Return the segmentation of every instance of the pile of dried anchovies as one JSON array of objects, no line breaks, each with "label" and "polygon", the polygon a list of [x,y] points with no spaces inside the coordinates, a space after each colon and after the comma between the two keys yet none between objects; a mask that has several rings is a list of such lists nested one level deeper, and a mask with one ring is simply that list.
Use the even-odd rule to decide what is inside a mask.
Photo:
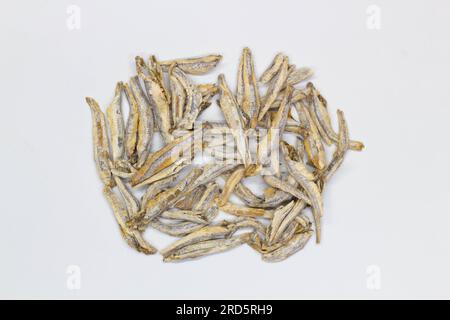
[{"label": "pile of dried anchovies", "polygon": [[[333,128],[327,102],[311,82],[303,85],[313,74],[311,69],[290,64],[287,56],[280,53],[258,79],[255,73],[252,55],[249,49],[244,48],[239,66],[236,93],[231,91],[223,75],[219,75],[217,83],[196,84],[189,75],[202,75],[214,68],[223,57],[215,55],[194,58],[159,61],[152,55],[148,61],[136,56],[137,74],[127,83],[120,82],[116,85],[114,98],[104,114],[95,99],[85,98],[92,112],[94,153],[97,169],[104,186],[104,194],[111,206],[123,237],[130,246],[146,254],[153,254],[159,251],[144,239],[143,232],[149,227],[180,239],[160,251],[165,262],[196,258],[247,244],[261,254],[264,261],[281,261],[302,249],[313,234],[312,225],[306,213],[310,207],[314,221],[317,243],[321,237],[321,219],[323,215],[322,192],[326,183],[341,165],[348,150],[363,150],[364,144],[350,139],[343,111],[337,110],[338,128],[337,133]],[[199,123],[198,117],[210,104],[215,95],[225,121]],[[263,194],[257,194],[245,185],[245,177],[261,176],[267,186]],[[212,160],[202,166],[193,164],[193,158],[206,151]],[[161,136],[165,145],[156,151],[152,145],[155,133]],[[128,115],[126,123],[122,111],[122,94],[128,102]],[[236,217],[230,220],[214,221],[220,212]],[[334,152],[329,160],[324,147],[334,145]],[[287,135],[295,137],[295,142],[287,143]],[[224,179],[225,183],[221,186],[218,179]],[[232,196],[239,200],[230,201]]]}]

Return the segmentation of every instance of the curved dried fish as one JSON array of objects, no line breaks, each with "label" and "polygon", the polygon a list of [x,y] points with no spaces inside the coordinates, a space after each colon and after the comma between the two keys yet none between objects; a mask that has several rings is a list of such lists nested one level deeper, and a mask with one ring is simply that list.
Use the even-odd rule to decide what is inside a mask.
[{"label": "curved dried fish", "polygon": [[94,152],[94,158],[99,176],[103,183],[108,186],[113,186],[114,184],[109,164],[110,159],[110,155],[109,144],[107,133],[105,116],[101,110],[99,105],[93,98],[87,97],[86,100],[90,108],[92,117],[92,129]]},{"label": "curved dried fish", "polygon": [[137,149],[138,136],[139,118],[139,106],[133,93],[128,84],[124,82],[123,86],[125,93],[126,98],[128,102],[129,108],[129,112],[125,130],[125,153],[131,164],[135,164],[138,160]]},{"label": "curved dried fish", "polygon": [[128,213],[123,203],[114,193],[110,187],[104,186],[103,192],[105,196],[113,210],[115,218],[119,225],[121,230],[122,235],[129,245],[137,250],[146,254],[153,254],[157,252],[157,249],[144,240],[141,234],[138,230],[134,230],[130,229],[127,225],[127,221],[129,217]]},{"label": "curved dried fish", "polygon": [[295,161],[290,158],[288,149],[284,141],[281,146],[284,157],[285,162],[289,172],[293,177],[301,186],[304,189],[310,200],[313,211],[314,221],[315,219],[316,238],[316,242],[319,243],[321,236],[321,222],[320,222],[323,212],[323,207],[321,195],[320,190],[313,180],[315,179],[314,174],[311,173],[301,161]]},{"label": "curved dried fish", "polygon": [[275,56],[275,57],[272,63],[266,71],[264,71],[260,78],[260,82],[263,84],[267,83],[272,80],[279,71],[286,57],[284,54],[280,53]]},{"label": "curved dried fish", "polygon": [[170,133],[171,129],[170,108],[169,101],[167,97],[168,95],[161,80],[156,73],[146,65],[144,60],[140,57],[136,57],[136,66],[139,77],[143,80],[148,96],[151,105],[154,109],[154,114],[158,127],[165,142],[168,143],[174,139]]},{"label": "curved dried fish", "polygon": [[106,110],[106,117],[109,125],[111,150],[113,163],[115,163],[123,158],[124,152],[124,147],[125,127],[122,112],[122,108],[121,103],[123,82],[118,82],[116,86],[113,100]]},{"label": "curved dried fish", "polygon": [[297,233],[285,244],[279,248],[269,253],[262,254],[263,261],[270,262],[278,262],[282,261],[286,259],[303,248],[306,244],[312,235],[312,231],[307,231],[305,232]]},{"label": "curved dried fish", "polygon": [[271,83],[264,99],[264,105],[261,109],[258,116],[258,120],[262,120],[266,113],[269,109],[276,99],[281,90],[285,87],[287,79],[288,73],[288,59],[289,58],[285,57],[282,63],[279,71]]},{"label": "curved dried fish", "polygon": [[167,70],[173,64],[177,64],[181,70],[182,70],[186,73],[194,75],[200,75],[204,74],[208,72],[212,69],[219,63],[223,56],[214,54],[200,57],[188,58],[169,60],[165,61],[161,61],[160,64],[163,70]]},{"label": "curved dried fish", "polygon": [[224,115],[226,121],[230,128],[233,135],[235,139],[237,148],[245,167],[251,163],[251,159],[250,154],[248,148],[248,139],[244,131],[244,121],[242,116],[238,109],[237,103],[226,82],[223,73],[218,78],[218,83],[220,90],[220,107]]},{"label": "curved dried fish", "polygon": [[146,160],[151,148],[153,136],[154,128],[153,112],[149,102],[139,82],[139,78],[137,76],[130,78],[130,86],[139,108],[139,113],[137,144],[136,148],[138,157],[138,161],[137,166],[140,167]]}]

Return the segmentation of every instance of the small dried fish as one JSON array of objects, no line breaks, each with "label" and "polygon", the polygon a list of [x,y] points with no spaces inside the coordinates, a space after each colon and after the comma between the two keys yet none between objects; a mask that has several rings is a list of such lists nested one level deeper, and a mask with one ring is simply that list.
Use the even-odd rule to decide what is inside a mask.
[{"label": "small dried fish", "polygon": [[195,120],[200,112],[201,105],[203,97],[201,93],[185,74],[182,70],[176,66],[171,69],[172,74],[176,78],[183,88],[186,94],[186,99],[185,108],[183,111],[183,117],[179,122],[178,127],[182,129],[192,129]]},{"label": "small dried fish", "polygon": [[312,208],[315,222],[316,234],[316,242],[320,244],[321,232],[321,223],[320,223],[323,212],[323,207],[321,195],[320,190],[314,181],[314,174],[311,173],[302,162],[292,160],[285,142],[283,142],[281,146],[284,157],[285,162],[288,169],[290,173],[293,177],[301,186],[305,191],[311,203]]},{"label": "small dried fish", "polygon": [[128,118],[125,130],[125,153],[131,164],[136,164],[138,157],[136,148],[137,148],[138,137],[139,119],[139,105],[130,87],[127,83],[124,83],[123,86],[128,103],[129,107],[129,111]]},{"label": "small dried fish", "polygon": [[331,176],[333,175],[343,162],[345,154],[350,147],[350,142],[347,124],[346,123],[343,112],[340,110],[337,111],[339,122],[339,136],[338,134],[339,139],[336,150],[333,155],[333,158],[324,171],[320,175],[321,183],[323,184],[330,179]]},{"label": "small dried fish", "polygon": [[169,188],[173,187],[174,183],[177,178],[178,177],[174,175],[154,182],[150,185],[147,188],[141,199],[141,201],[142,207],[146,207],[148,201],[153,198],[158,194],[163,191],[167,190]]},{"label": "small dried fish", "polygon": [[191,159],[183,158],[179,158],[173,163],[167,167],[156,173],[139,183],[133,186],[136,188],[153,183],[153,182],[164,179],[168,177],[176,174],[189,165]]},{"label": "small dried fish", "polygon": [[136,66],[139,77],[143,80],[149,99],[151,105],[153,106],[155,119],[162,136],[166,143],[172,142],[173,138],[170,132],[171,128],[170,107],[169,101],[167,97],[168,95],[158,74],[147,66],[141,57],[136,57]]},{"label": "small dried fish", "polygon": [[124,205],[120,200],[114,193],[110,187],[105,186],[103,192],[105,196],[113,210],[116,219],[118,223],[123,237],[129,245],[137,250],[146,254],[154,254],[158,250],[151,245],[144,239],[139,231],[128,228],[127,223],[129,216]]},{"label": "small dried fish", "polygon": [[171,254],[184,247],[207,240],[211,240],[225,237],[231,234],[234,230],[234,227],[228,226],[214,225],[216,226],[206,226],[184,237],[173,243],[164,249],[160,251],[164,258],[170,256]]},{"label": "small dried fish", "polygon": [[314,73],[312,69],[305,67],[301,67],[303,68],[295,68],[289,72],[289,74],[287,80],[287,84],[290,85],[295,85],[312,77]]},{"label": "small dried fish", "polygon": [[272,81],[270,86],[266,94],[264,101],[264,105],[260,111],[258,118],[258,120],[262,120],[266,113],[269,109],[276,99],[278,95],[285,85],[287,80],[288,74],[288,59],[289,58],[285,57],[282,63],[279,71],[275,77]]},{"label": "small dried fish", "polygon": [[107,133],[106,122],[104,114],[101,110],[99,105],[93,98],[87,97],[86,100],[90,108],[92,117],[92,130],[93,138],[94,154],[94,158],[97,168],[98,173],[103,183],[107,186],[113,186],[114,184],[112,178],[111,171],[109,166],[110,156],[109,143]]},{"label": "small dried fish", "polygon": [[124,145],[125,127],[122,112],[121,102],[122,92],[123,83],[119,81],[116,86],[115,91],[114,97],[112,103],[107,107],[106,112],[106,117],[109,125],[110,131],[110,140],[112,152],[112,158],[114,163],[122,159],[124,152]]},{"label": "small dried fish", "polygon": [[298,199],[304,201],[308,204],[310,204],[310,200],[308,198],[302,191],[298,189],[278,178],[274,176],[268,175],[266,175],[262,177],[266,183],[274,188],[279,189],[287,193],[291,194]]},{"label": "small dried fish", "polygon": [[326,163],[326,156],[324,147],[318,130],[314,122],[311,117],[308,109],[301,103],[295,103],[294,105],[296,109],[301,123],[307,131],[307,135],[305,136],[303,141],[305,150],[309,160],[317,169],[321,170],[325,167]]},{"label": "small dried fish", "polygon": [[129,218],[133,218],[137,217],[140,211],[140,205],[139,200],[137,200],[128,187],[122,182],[121,178],[120,178],[116,176],[115,175],[114,180],[124,201]]},{"label": "small dried fish", "polygon": [[167,71],[169,67],[174,64],[177,64],[179,68],[188,74],[196,75],[200,75],[204,74],[208,72],[212,69],[219,63],[222,58],[222,55],[209,55],[205,56],[192,58],[178,59],[165,61],[161,61],[160,64],[163,70]]},{"label": "small dried fish", "polygon": [[136,148],[138,157],[137,167],[140,167],[147,158],[152,144],[154,125],[153,113],[151,107],[143,90],[139,82],[139,78],[136,76],[130,79],[130,86],[139,108],[138,120],[138,129],[137,144]]},{"label": "small dried fish", "polygon": [[312,235],[312,231],[303,232],[297,233],[285,244],[279,248],[271,252],[262,255],[262,259],[267,262],[278,262],[282,261],[286,259],[303,248],[306,244]]},{"label": "small dried fish", "polygon": [[181,145],[187,141],[189,143],[188,146],[190,148],[193,133],[189,133],[165,145],[164,147],[153,153],[148,157],[146,159],[144,163],[135,174],[132,178],[132,185],[136,185],[146,179],[153,174],[157,172],[158,167],[162,169],[166,167],[175,162],[178,158],[173,156],[176,154],[173,150],[184,151],[179,149],[180,145]]},{"label": "small dried fish", "polygon": [[244,206],[242,206],[230,203],[226,203],[220,207],[220,210],[227,213],[237,216],[246,217],[261,217],[268,218],[272,217],[272,213],[271,213],[264,209],[260,208],[256,208]]},{"label": "small dried fish", "polygon": [[173,126],[177,127],[179,123],[183,116],[183,113],[186,102],[187,97],[186,96],[186,91],[178,79],[174,74],[173,71],[176,66],[175,64],[169,68],[169,72],[170,90],[172,98],[171,101],[171,106]]},{"label": "small dried fish", "polygon": [[245,167],[251,163],[251,159],[248,148],[248,140],[245,134],[244,129],[244,121],[240,112],[239,112],[237,103],[226,82],[224,75],[219,75],[218,83],[220,90],[220,106],[226,120],[230,128],[235,139],[237,148]]},{"label": "small dried fish", "polygon": [[181,210],[167,210],[162,213],[160,217],[162,218],[169,219],[179,220],[201,224],[208,224],[208,222],[201,217],[201,211]]},{"label": "small dried fish", "polygon": [[244,176],[245,172],[245,167],[243,166],[238,166],[229,177],[226,182],[222,192],[218,198],[217,199],[217,203],[219,207],[220,207],[226,204],[234,189],[236,185],[237,184],[241,181]]},{"label": "small dried fish", "polygon": [[286,57],[284,54],[280,53],[275,56],[275,57],[272,63],[266,71],[262,74],[260,78],[260,83],[265,84],[271,81],[279,71]]},{"label": "small dried fish", "polygon": [[184,247],[178,250],[171,253],[170,255],[164,256],[164,262],[173,262],[188,259],[192,259],[226,251],[248,242],[252,234],[253,233],[246,233],[233,237],[224,239],[208,240],[203,241],[190,245]]},{"label": "small dried fish", "polygon": [[250,120],[249,125],[250,128],[256,128],[258,120],[258,114],[260,106],[260,102],[259,89],[254,69],[254,65],[253,61],[252,54],[249,48],[244,48],[242,53],[240,66],[238,78],[237,101],[238,105],[239,105]]},{"label": "small dried fish", "polygon": [[201,174],[202,170],[197,168],[193,168],[189,174],[182,180],[177,183],[173,188],[167,190],[160,193],[153,199],[149,199],[145,205],[143,214],[139,222],[141,224],[146,224],[157,216],[164,211],[168,209],[171,205],[175,203],[183,193],[186,187],[194,181]]}]

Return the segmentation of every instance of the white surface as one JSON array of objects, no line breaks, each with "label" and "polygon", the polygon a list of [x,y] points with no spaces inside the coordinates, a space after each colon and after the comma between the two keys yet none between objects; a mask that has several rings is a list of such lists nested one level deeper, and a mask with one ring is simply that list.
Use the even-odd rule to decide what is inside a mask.
[{"label": "white surface", "polygon": [[[130,1],[114,4],[110,1],[36,1],[3,3],[0,15],[2,112],[0,131],[2,177],[0,211],[0,298],[344,298],[450,298],[450,257],[449,164],[450,70],[450,1],[271,1],[163,1]],[[266,264],[248,246],[190,263],[163,264],[160,256],[146,256],[135,252],[122,241],[109,207],[103,198],[92,158],[90,113],[83,99],[88,95],[97,98],[104,106],[112,97],[115,81],[128,79],[133,73],[133,56],[154,53],[162,59],[218,52],[224,55],[224,60],[216,70],[198,82],[214,80],[219,72],[225,73],[230,83],[234,85],[240,50],[248,45],[254,53],[257,72],[261,72],[279,50],[287,53],[294,64],[315,68],[315,83],[328,100],[333,113],[338,107],[345,111],[352,137],[363,140],[368,148],[362,153],[351,153],[325,192],[325,212],[322,245],[308,244],[304,250],[282,263]],[[81,7],[81,29],[71,31],[66,26],[66,9],[71,3]],[[367,7],[373,4],[381,8],[381,30],[371,30],[366,27]],[[70,264],[81,267],[81,290],[68,290],[66,269]],[[381,281],[379,291],[367,286],[371,264],[379,267]]]}]

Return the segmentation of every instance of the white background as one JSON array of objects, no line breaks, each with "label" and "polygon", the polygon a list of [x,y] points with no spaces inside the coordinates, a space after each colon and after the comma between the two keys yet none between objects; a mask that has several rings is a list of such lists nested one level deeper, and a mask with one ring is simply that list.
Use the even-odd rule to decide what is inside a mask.
[{"label": "white background", "polygon": [[[220,298],[231,299],[248,298],[293,299],[326,298],[450,298],[450,228],[449,192],[450,42],[450,2],[446,1],[203,1],[72,1],[4,1],[0,13],[1,126],[0,277],[0,298]],[[317,72],[313,80],[328,100],[332,111],[341,108],[345,111],[352,138],[364,140],[367,148],[363,153],[351,153],[325,192],[325,210],[322,244],[309,243],[304,250],[282,263],[267,264],[253,251],[245,246],[229,252],[188,263],[163,264],[160,256],[146,256],[129,249],[121,238],[110,209],[103,197],[92,157],[90,112],[84,101],[85,95],[95,97],[104,106],[111,100],[116,80],[127,80],[134,73],[133,56],[155,54],[162,59],[221,52],[224,58],[218,69],[198,82],[214,81],[222,71],[234,88],[239,54],[244,46],[249,46],[254,54],[257,72],[261,73],[278,51],[284,51],[297,66],[311,66]],[[81,29],[71,30],[67,26],[67,7],[72,3],[81,9]],[[81,271],[81,289],[67,289],[68,265],[78,265]],[[368,5],[378,5],[381,15],[381,29],[367,28]],[[373,275],[372,269],[380,271],[380,290],[367,285]],[[168,238],[150,234],[148,238],[160,248],[168,242]]]}]

